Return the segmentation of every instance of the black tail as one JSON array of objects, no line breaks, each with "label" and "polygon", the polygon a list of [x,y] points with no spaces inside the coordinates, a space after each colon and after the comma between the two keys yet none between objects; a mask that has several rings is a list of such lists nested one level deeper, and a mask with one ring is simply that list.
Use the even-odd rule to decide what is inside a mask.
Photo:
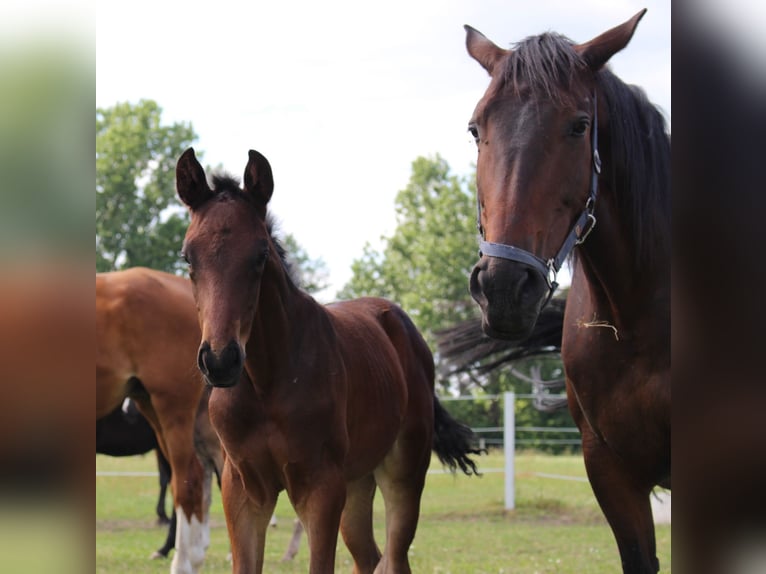
[{"label": "black tail", "polygon": [[472,430],[467,426],[460,423],[451,417],[438,400],[434,397],[434,431],[433,449],[442,463],[454,473],[458,467],[467,475],[480,475],[476,468],[474,461],[467,456],[470,454],[481,455],[486,450],[472,448],[472,444],[476,438]]},{"label": "black tail", "polygon": [[559,352],[561,345],[565,300],[552,299],[540,314],[532,334],[522,341],[511,341],[491,339],[482,332],[480,319],[469,320],[436,333],[441,367],[445,375],[463,372],[475,372],[479,374],[485,374],[514,361],[533,356]]}]

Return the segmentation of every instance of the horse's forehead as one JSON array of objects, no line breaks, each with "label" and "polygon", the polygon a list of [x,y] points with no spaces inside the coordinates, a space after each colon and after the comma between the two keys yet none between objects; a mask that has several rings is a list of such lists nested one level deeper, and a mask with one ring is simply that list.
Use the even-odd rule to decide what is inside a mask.
[{"label": "horse's forehead", "polygon": [[[591,74],[584,70],[571,70],[569,74],[562,73],[558,78],[527,77],[524,73],[514,76],[500,65],[500,70],[493,76],[487,89],[477,104],[474,114],[475,118],[480,120],[490,113],[494,113],[498,110],[512,110],[527,104],[534,104],[536,109],[547,108],[565,112],[581,106],[589,100],[593,90]],[[514,56],[509,54],[504,62]]]},{"label": "horse's forehead", "polygon": [[259,228],[263,227],[265,230],[265,225],[258,225],[254,209],[245,201],[232,198],[215,198],[197,212],[192,214],[192,223],[187,234],[187,241],[191,236],[203,238],[219,239],[235,236],[240,237],[244,235],[257,235]]}]

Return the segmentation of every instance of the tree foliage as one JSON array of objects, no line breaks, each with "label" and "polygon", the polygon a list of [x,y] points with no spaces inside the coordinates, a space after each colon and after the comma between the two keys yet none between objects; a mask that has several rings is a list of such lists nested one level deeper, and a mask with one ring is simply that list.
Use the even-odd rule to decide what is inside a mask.
[{"label": "tree foliage", "polygon": [[400,304],[432,344],[434,331],[471,316],[475,311],[467,286],[469,273],[476,260],[476,237],[473,204],[474,183],[450,174],[450,168],[444,159],[438,156],[431,158],[419,157],[413,162],[411,178],[407,186],[397,194],[395,202],[397,227],[393,235],[383,239],[384,245],[382,252],[374,251],[369,244],[365,246],[363,256],[352,263],[352,278],[339,294],[342,299],[370,295],[386,297]]},{"label": "tree foliage", "polygon": [[140,265],[171,272],[179,272],[183,266],[177,255],[188,223],[188,215],[175,198],[175,166],[177,159],[197,138],[190,123],[161,124],[162,110],[155,101],[142,100],[136,104],[121,103],[109,108],[96,110],[96,271],[116,270]]},{"label": "tree foliage", "polygon": [[292,234],[286,234],[282,240],[290,262],[296,270],[299,277],[300,287],[308,293],[315,294],[327,288],[329,284],[329,271],[326,264],[323,259],[311,259],[306,250],[300,245]]},{"label": "tree foliage", "polygon": [[[438,156],[431,158],[418,157],[413,163],[410,180],[407,186],[397,194],[395,204],[397,225],[392,237],[384,237],[381,252],[366,244],[362,257],[352,262],[352,278],[339,294],[342,299],[368,295],[385,297],[397,302],[412,318],[434,351],[437,331],[477,315],[478,310],[468,291],[468,277],[477,260],[477,240],[475,222],[475,177],[463,179],[451,174],[447,161]],[[532,386],[526,380],[530,372],[544,381],[562,377],[561,361],[557,353],[526,360],[514,366],[524,377],[515,376],[508,365],[479,376],[470,373],[448,376],[449,367],[442,365],[436,353],[437,371],[442,393],[485,395],[499,395],[506,391],[529,395]],[[473,427],[497,427],[503,424],[502,400],[489,399],[476,401],[458,401],[444,403],[454,416]],[[538,411],[531,400],[518,400],[516,411],[517,427],[572,427],[573,422],[566,408],[549,414]],[[568,445],[545,445],[538,443],[530,446],[554,452],[570,450]],[[577,435],[560,433],[538,437],[562,440],[576,439]]]}]

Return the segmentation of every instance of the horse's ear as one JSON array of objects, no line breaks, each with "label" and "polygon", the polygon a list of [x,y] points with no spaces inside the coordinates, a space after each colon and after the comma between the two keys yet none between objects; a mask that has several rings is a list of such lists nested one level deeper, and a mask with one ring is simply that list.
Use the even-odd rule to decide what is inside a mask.
[{"label": "horse's ear", "polygon": [[249,150],[249,160],[244,172],[244,190],[265,206],[269,201],[273,192],[274,185],[271,167],[267,159],[261,154],[254,150]]},{"label": "horse's ear", "polygon": [[473,58],[492,76],[495,67],[498,61],[510,53],[510,51],[499,47],[486,37],[480,32],[468,25],[464,25],[467,34],[466,39],[466,45],[469,55]]},{"label": "horse's ear", "polygon": [[209,198],[213,193],[208,185],[204,170],[198,161],[195,155],[194,149],[190,147],[182,154],[177,163],[176,172],[176,182],[177,192],[182,201],[190,208],[194,209]]},{"label": "horse's ear", "polygon": [[575,49],[587,63],[591,70],[596,71],[600,69],[615,54],[625,48],[631,39],[639,22],[647,10],[643,9],[629,20],[605,32],[588,42],[575,46]]}]

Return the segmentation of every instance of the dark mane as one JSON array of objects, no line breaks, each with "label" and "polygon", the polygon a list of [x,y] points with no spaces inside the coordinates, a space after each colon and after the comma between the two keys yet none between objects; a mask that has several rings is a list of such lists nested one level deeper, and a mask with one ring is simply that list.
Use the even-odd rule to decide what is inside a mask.
[{"label": "dark mane", "polygon": [[610,187],[615,194],[619,213],[628,237],[634,243],[634,265],[641,270],[660,266],[669,264],[671,244],[670,224],[671,220],[671,145],[664,118],[658,109],[648,100],[644,91],[640,87],[627,85],[610,71],[604,68],[596,77],[609,110],[610,124],[608,158],[611,167],[608,171]]},{"label": "dark mane", "polygon": [[[633,242],[635,266],[641,270],[669,262],[670,244],[670,141],[664,118],[639,87],[626,85],[605,66],[594,77],[608,108],[611,128],[608,138],[602,137],[602,155],[607,161],[605,167],[627,237]],[[551,32],[527,38],[515,45],[503,71],[504,83],[518,95],[523,90],[530,90],[534,97],[547,99],[562,107],[573,104],[575,95],[586,89],[589,76],[587,65],[574,49],[574,43],[563,35]]]},{"label": "dark mane", "polygon": [[[266,219],[265,223],[271,240],[279,257],[286,275],[288,279],[295,287],[300,288],[300,282],[298,274],[290,260],[282,241],[278,236],[278,223],[275,218],[271,213],[267,213]],[[241,189],[239,181],[234,177],[228,174],[222,173],[212,175],[212,189],[215,198],[230,198],[251,202],[250,196]]]}]

